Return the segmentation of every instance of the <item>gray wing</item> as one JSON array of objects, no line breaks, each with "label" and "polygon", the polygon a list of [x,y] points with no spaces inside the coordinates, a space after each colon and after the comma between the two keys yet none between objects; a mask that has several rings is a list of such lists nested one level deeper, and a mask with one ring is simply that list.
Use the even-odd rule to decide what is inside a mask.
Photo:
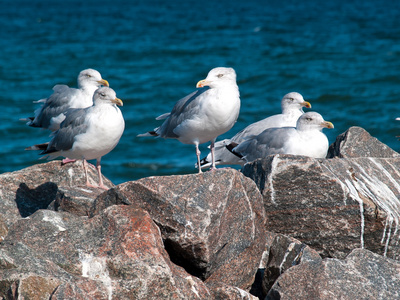
[{"label": "gray wing", "polygon": [[28,125],[35,127],[39,127],[48,128],[50,125],[51,119],[65,112],[69,107],[69,101],[74,94],[76,93],[76,89],[68,87],[67,85],[57,85],[53,88],[54,92],[45,102],[42,107],[35,111],[35,117],[33,121]]},{"label": "gray wing", "polygon": [[54,136],[50,142],[48,148],[40,154],[47,154],[63,150],[67,150],[71,149],[75,140],[75,136],[83,133],[87,131],[88,126],[85,121],[87,115],[91,108],[71,108],[67,110],[65,120],[60,124],[60,129],[53,133]]},{"label": "gray wing", "polygon": [[[155,129],[156,133],[162,137],[167,138],[178,138],[178,135],[174,134],[174,129],[179,125],[185,120],[189,118],[193,115],[196,115],[199,110],[198,107],[198,102],[201,101],[202,95],[205,92],[210,88],[206,87],[198,90],[192,93],[181,99],[176,103],[171,112],[167,118],[161,126]],[[163,116],[167,114],[161,115]]]},{"label": "gray wing", "polygon": [[269,155],[278,154],[284,153],[284,149],[286,141],[290,138],[290,136],[296,133],[296,129],[292,127],[285,127],[281,128],[270,128],[265,130],[260,134],[258,136],[252,137],[243,142],[233,149],[234,152],[241,154],[247,162],[253,161],[258,158],[263,158]]},{"label": "gray wing", "polygon": [[167,118],[172,113],[169,112],[167,113],[165,113],[157,117],[156,120],[162,120]]},{"label": "gray wing", "polygon": [[245,140],[250,136],[254,135],[258,135],[268,128],[272,128],[279,127],[288,126],[288,124],[282,123],[282,119],[283,119],[281,114],[271,116],[262,120],[258,121],[247,126],[247,127],[240,131],[233,137],[231,139],[232,142],[240,143]]}]

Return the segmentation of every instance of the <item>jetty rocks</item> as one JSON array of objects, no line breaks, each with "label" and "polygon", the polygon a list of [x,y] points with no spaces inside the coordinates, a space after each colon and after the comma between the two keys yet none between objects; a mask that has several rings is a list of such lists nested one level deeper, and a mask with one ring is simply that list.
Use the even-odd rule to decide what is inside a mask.
[{"label": "jetty rocks", "polygon": [[[25,169],[0,175],[0,299],[286,299],[400,299],[400,154],[386,146],[360,127],[351,127],[331,144],[327,159],[315,159],[303,156],[273,155],[246,165],[239,171],[228,167],[197,174],[149,177],[116,185],[104,178],[108,191],[87,188],[81,162],[63,165],[58,161],[35,165]],[[94,168],[89,168],[89,179],[97,183],[97,174]]]}]

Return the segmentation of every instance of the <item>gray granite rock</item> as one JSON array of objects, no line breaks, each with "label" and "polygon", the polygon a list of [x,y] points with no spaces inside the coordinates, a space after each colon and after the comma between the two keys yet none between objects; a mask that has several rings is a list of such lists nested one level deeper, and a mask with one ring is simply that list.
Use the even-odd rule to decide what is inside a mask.
[{"label": "gray granite rock", "polygon": [[[8,226],[21,218],[28,217],[36,211],[40,209],[45,209],[51,207],[67,211],[71,209],[78,211],[78,206],[82,206],[82,198],[90,204],[100,194],[105,190],[89,188],[85,185],[85,176],[81,161],[62,165],[60,161],[52,161],[46,163],[34,165],[30,167],[14,172],[4,173],[0,175],[0,216],[4,223]],[[97,172],[93,167],[89,167],[88,176],[93,182],[97,182]],[[108,187],[114,186],[108,179],[103,178],[104,184]],[[78,202],[75,208],[71,203],[75,200]],[[88,204],[87,207],[92,207]]]},{"label": "gray granite rock", "polygon": [[11,295],[29,295],[35,290],[39,291],[36,299],[211,299],[211,292],[201,280],[186,273],[184,269],[173,264],[164,248],[159,230],[145,211],[131,206],[111,206],[91,219],[48,210],[39,210],[28,218],[22,219],[10,226],[8,235],[0,245],[0,296],[7,298]]},{"label": "gray granite rock", "polygon": [[318,262],[322,259],[316,251],[305,244],[293,238],[283,235],[277,234],[269,248],[269,259],[265,269],[262,283],[263,295],[267,294],[277,279],[285,272],[294,266],[307,262]]},{"label": "gray granite rock", "polygon": [[[216,171],[199,174],[173,176],[151,177],[121,184],[107,194],[103,194],[99,199],[106,196],[131,204],[136,207],[140,207],[147,211],[161,230],[165,246],[171,258],[175,263],[184,267],[190,273],[209,282],[214,281],[237,287],[246,290],[250,290],[263,251],[265,236],[264,226],[265,220],[261,195],[253,182],[234,169],[221,169]],[[97,201],[101,206],[102,201]]]},{"label": "gray granite rock", "polygon": [[354,158],[316,159],[305,157],[286,155],[274,155],[244,166],[243,173],[255,181],[263,196],[266,213],[266,230],[288,235],[297,239],[318,251],[322,257],[343,258],[354,249],[363,247],[376,253],[397,259],[400,254],[399,241],[400,213],[400,171],[400,158]]},{"label": "gray granite rock", "polygon": [[268,300],[281,299],[279,300],[292,299],[304,300],[313,299],[319,299],[323,300],[334,299],[352,300],[355,299],[374,299],[379,300],[396,299],[400,299],[400,263],[364,249],[354,249],[344,260],[334,259],[327,259],[307,262],[291,268],[281,275],[270,290],[266,298]]},{"label": "gray granite rock", "polygon": [[390,158],[399,157],[400,154],[370,135],[366,130],[360,127],[350,127],[347,131],[337,136],[336,141],[330,146],[328,151],[327,158],[339,157],[340,158],[372,157],[381,158]]}]

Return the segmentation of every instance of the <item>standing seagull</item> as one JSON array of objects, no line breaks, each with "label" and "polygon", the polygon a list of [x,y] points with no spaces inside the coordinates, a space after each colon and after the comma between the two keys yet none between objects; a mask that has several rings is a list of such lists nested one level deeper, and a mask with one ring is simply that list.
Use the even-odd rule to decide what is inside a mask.
[{"label": "standing seagull", "polygon": [[[194,144],[196,148],[196,152],[198,165],[200,165],[200,157],[199,144],[205,143],[211,141],[210,147],[212,158],[211,169],[215,169],[214,152],[214,144],[217,137],[231,129],[239,116],[240,104],[239,90],[236,81],[236,74],[233,68],[218,67],[211,70],[205,79],[198,82],[196,88],[202,88],[188,95],[177,102],[170,113],[163,114],[156,119],[158,120],[165,119],[164,123],[153,131],[143,134],[137,136],[159,136],[163,138],[174,138],[185,144]],[[201,173],[201,167],[198,172]]]},{"label": "standing seagull", "polygon": [[[54,136],[50,142],[45,144],[36,145],[26,149],[29,150],[44,150],[39,154],[46,154],[44,158],[53,159],[62,156],[74,159],[83,159],[83,165],[85,173],[87,186],[98,188],[107,189],[103,183],[101,171],[101,157],[112,151],[118,143],[123,133],[125,125],[124,119],[120,110],[116,105],[122,106],[123,102],[117,98],[114,90],[107,87],[101,87],[95,91],[93,98],[94,105],[88,108],[70,109],[66,114],[66,119],[60,124],[60,129],[53,133]],[[99,185],[95,186],[89,183],[87,172],[87,160],[93,159],[97,160],[96,166],[99,178]]]},{"label": "standing seagull", "polygon": [[[226,146],[232,143],[236,143],[239,144],[248,138],[248,137],[257,135],[266,129],[276,127],[295,127],[298,119],[303,113],[303,107],[311,108],[311,104],[303,99],[302,95],[296,92],[291,92],[284,96],[281,101],[281,107],[282,113],[271,116],[249,125],[230,139],[226,139],[215,143],[215,163],[218,165],[235,165],[233,164],[243,165],[244,161],[229,151]],[[201,160],[201,168],[206,168],[211,166],[211,153]]]},{"label": "standing seagull", "polygon": [[239,156],[246,162],[250,162],[259,158],[263,158],[269,155],[278,154],[283,154],[302,155],[317,158],[326,158],[329,145],[328,138],[322,132],[322,128],[334,128],[333,124],[324,120],[320,114],[315,112],[307,112],[298,119],[296,127],[269,128],[265,130],[260,134],[246,140],[238,145],[234,143],[227,146],[234,154]]},{"label": "standing seagull", "polygon": [[69,87],[66,85],[57,85],[53,87],[54,93],[47,98],[36,101],[36,103],[43,103],[43,105],[34,112],[35,116],[27,119],[27,125],[55,131],[59,129],[61,123],[65,118],[65,112],[70,108],[85,108],[93,105],[93,95],[96,89],[102,85],[108,87],[109,83],[101,77],[101,74],[97,71],[93,69],[86,69],[81,71],[78,77],[78,89]]}]

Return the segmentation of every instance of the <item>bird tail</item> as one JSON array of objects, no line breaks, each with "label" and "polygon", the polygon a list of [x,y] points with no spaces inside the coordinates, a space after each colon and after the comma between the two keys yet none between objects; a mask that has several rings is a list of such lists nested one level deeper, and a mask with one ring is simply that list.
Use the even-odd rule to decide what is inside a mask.
[{"label": "bird tail", "polygon": [[34,119],[34,117],[30,117],[26,118],[22,118],[18,120],[21,121],[26,122],[26,126],[27,125],[34,127],[39,127],[34,125],[36,124],[33,123]]},{"label": "bird tail", "polygon": [[159,134],[154,131],[150,131],[142,134],[138,134],[137,137],[141,137],[152,136],[159,136]]},{"label": "bird tail", "polygon": [[235,147],[238,146],[238,143],[232,142],[230,144],[226,145],[226,147],[231,153],[240,158],[243,158],[243,155],[242,155],[234,150]]},{"label": "bird tail", "polygon": [[35,145],[25,148],[25,150],[41,150],[43,151],[47,149],[49,143],[42,143],[44,144],[39,144]]}]

